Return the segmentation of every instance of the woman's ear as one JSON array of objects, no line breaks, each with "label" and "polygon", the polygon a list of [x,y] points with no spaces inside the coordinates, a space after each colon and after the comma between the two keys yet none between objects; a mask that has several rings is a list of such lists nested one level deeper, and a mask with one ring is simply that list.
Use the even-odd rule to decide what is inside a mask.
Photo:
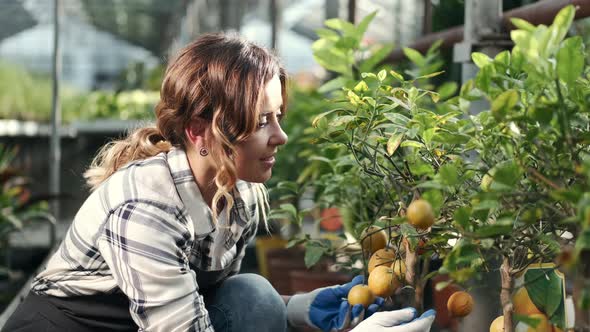
[{"label": "woman's ear", "polygon": [[194,120],[185,128],[185,134],[188,139],[193,145],[197,145],[199,143],[203,146],[207,130],[207,127],[204,121]]}]

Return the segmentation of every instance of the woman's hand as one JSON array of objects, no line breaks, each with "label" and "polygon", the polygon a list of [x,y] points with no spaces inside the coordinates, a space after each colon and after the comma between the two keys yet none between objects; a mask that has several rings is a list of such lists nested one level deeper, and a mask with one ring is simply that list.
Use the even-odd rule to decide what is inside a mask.
[{"label": "woman's hand", "polygon": [[350,332],[429,332],[435,318],[436,312],[432,309],[425,312],[419,317],[416,318],[417,311],[413,308],[400,309],[402,310],[377,312],[367,319],[362,322]]},{"label": "woman's hand", "polygon": [[384,299],[380,297],[376,298],[375,302],[366,309],[360,304],[350,306],[347,299],[350,290],[353,286],[364,283],[364,277],[360,274],[347,284],[317,289],[309,293],[294,295],[289,301],[287,308],[288,316],[290,324],[295,326],[305,324],[323,331],[340,331],[355,326],[368,317],[375,313],[383,303]]}]

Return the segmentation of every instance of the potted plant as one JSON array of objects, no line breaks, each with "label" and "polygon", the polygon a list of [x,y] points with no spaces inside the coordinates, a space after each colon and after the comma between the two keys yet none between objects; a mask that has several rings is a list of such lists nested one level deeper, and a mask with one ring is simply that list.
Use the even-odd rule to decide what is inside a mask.
[{"label": "potted plant", "polygon": [[17,149],[0,145],[0,252],[3,260],[0,264],[0,278],[6,297],[2,299],[4,305],[10,302],[25,278],[12,267],[12,261],[15,260],[11,251],[9,236],[15,232],[21,231],[26,224],[35,221],[44,220],[54,224],[55,221],[53,217],[48,211],[48,207],[46,202],[31,195],[29,187],[30,182],[13,163],[17,154]]}]

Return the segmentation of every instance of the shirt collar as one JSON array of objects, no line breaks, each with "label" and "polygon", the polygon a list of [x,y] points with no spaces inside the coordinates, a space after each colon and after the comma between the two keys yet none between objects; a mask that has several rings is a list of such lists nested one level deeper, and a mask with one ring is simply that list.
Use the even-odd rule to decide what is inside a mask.
[{"label": "shirt collar", "polygon": [[[182,149],[174,148],[167,153],[168,162],[173,180],[177,191],[194,226],[195,234],[198,237],[202,237],[214,231],[216,227],[213,219],[211,210],[204,200],[195,180],[188,161],[186,153]],[[230,213],[230,220],[228,220],[228,227],[234,222],[238,222],[239,226],[245,226],[249,218],[248,207],[242,198],[242,192],[251,188],[251,184],[244,181],[239,180],[231,194],[234,200],[234,204]],[[224,219],[225,210],[219,214],[218,220]]]}]

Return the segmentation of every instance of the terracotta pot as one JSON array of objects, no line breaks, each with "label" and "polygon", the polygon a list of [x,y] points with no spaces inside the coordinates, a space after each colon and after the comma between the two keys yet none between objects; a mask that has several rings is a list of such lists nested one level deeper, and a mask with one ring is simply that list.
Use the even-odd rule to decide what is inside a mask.
[{"label": "terracotta pot", "polygon": [[330,207],[332,208],[327,208],[322,210],[321,215],[320,227],[325,231],[334,232],[342,230],[342,217],[339,209],[335,207]]},{"label": "terracotta pot", "polygon": [[432,281],[433,304],[437,314],[436,313],[435,323],[437,327],[442,328],[448,328],[452,331],[457,331],[458,327],[458,320],[451,317],[448,311],[447,306],[447,302],[450,296],[457,291],[461,290],[458,286],[451,284],[444,288],[439,291],[436,290],[436,285],[441,282],[447,281],[449,277],[440,275],[434,277]]}]

